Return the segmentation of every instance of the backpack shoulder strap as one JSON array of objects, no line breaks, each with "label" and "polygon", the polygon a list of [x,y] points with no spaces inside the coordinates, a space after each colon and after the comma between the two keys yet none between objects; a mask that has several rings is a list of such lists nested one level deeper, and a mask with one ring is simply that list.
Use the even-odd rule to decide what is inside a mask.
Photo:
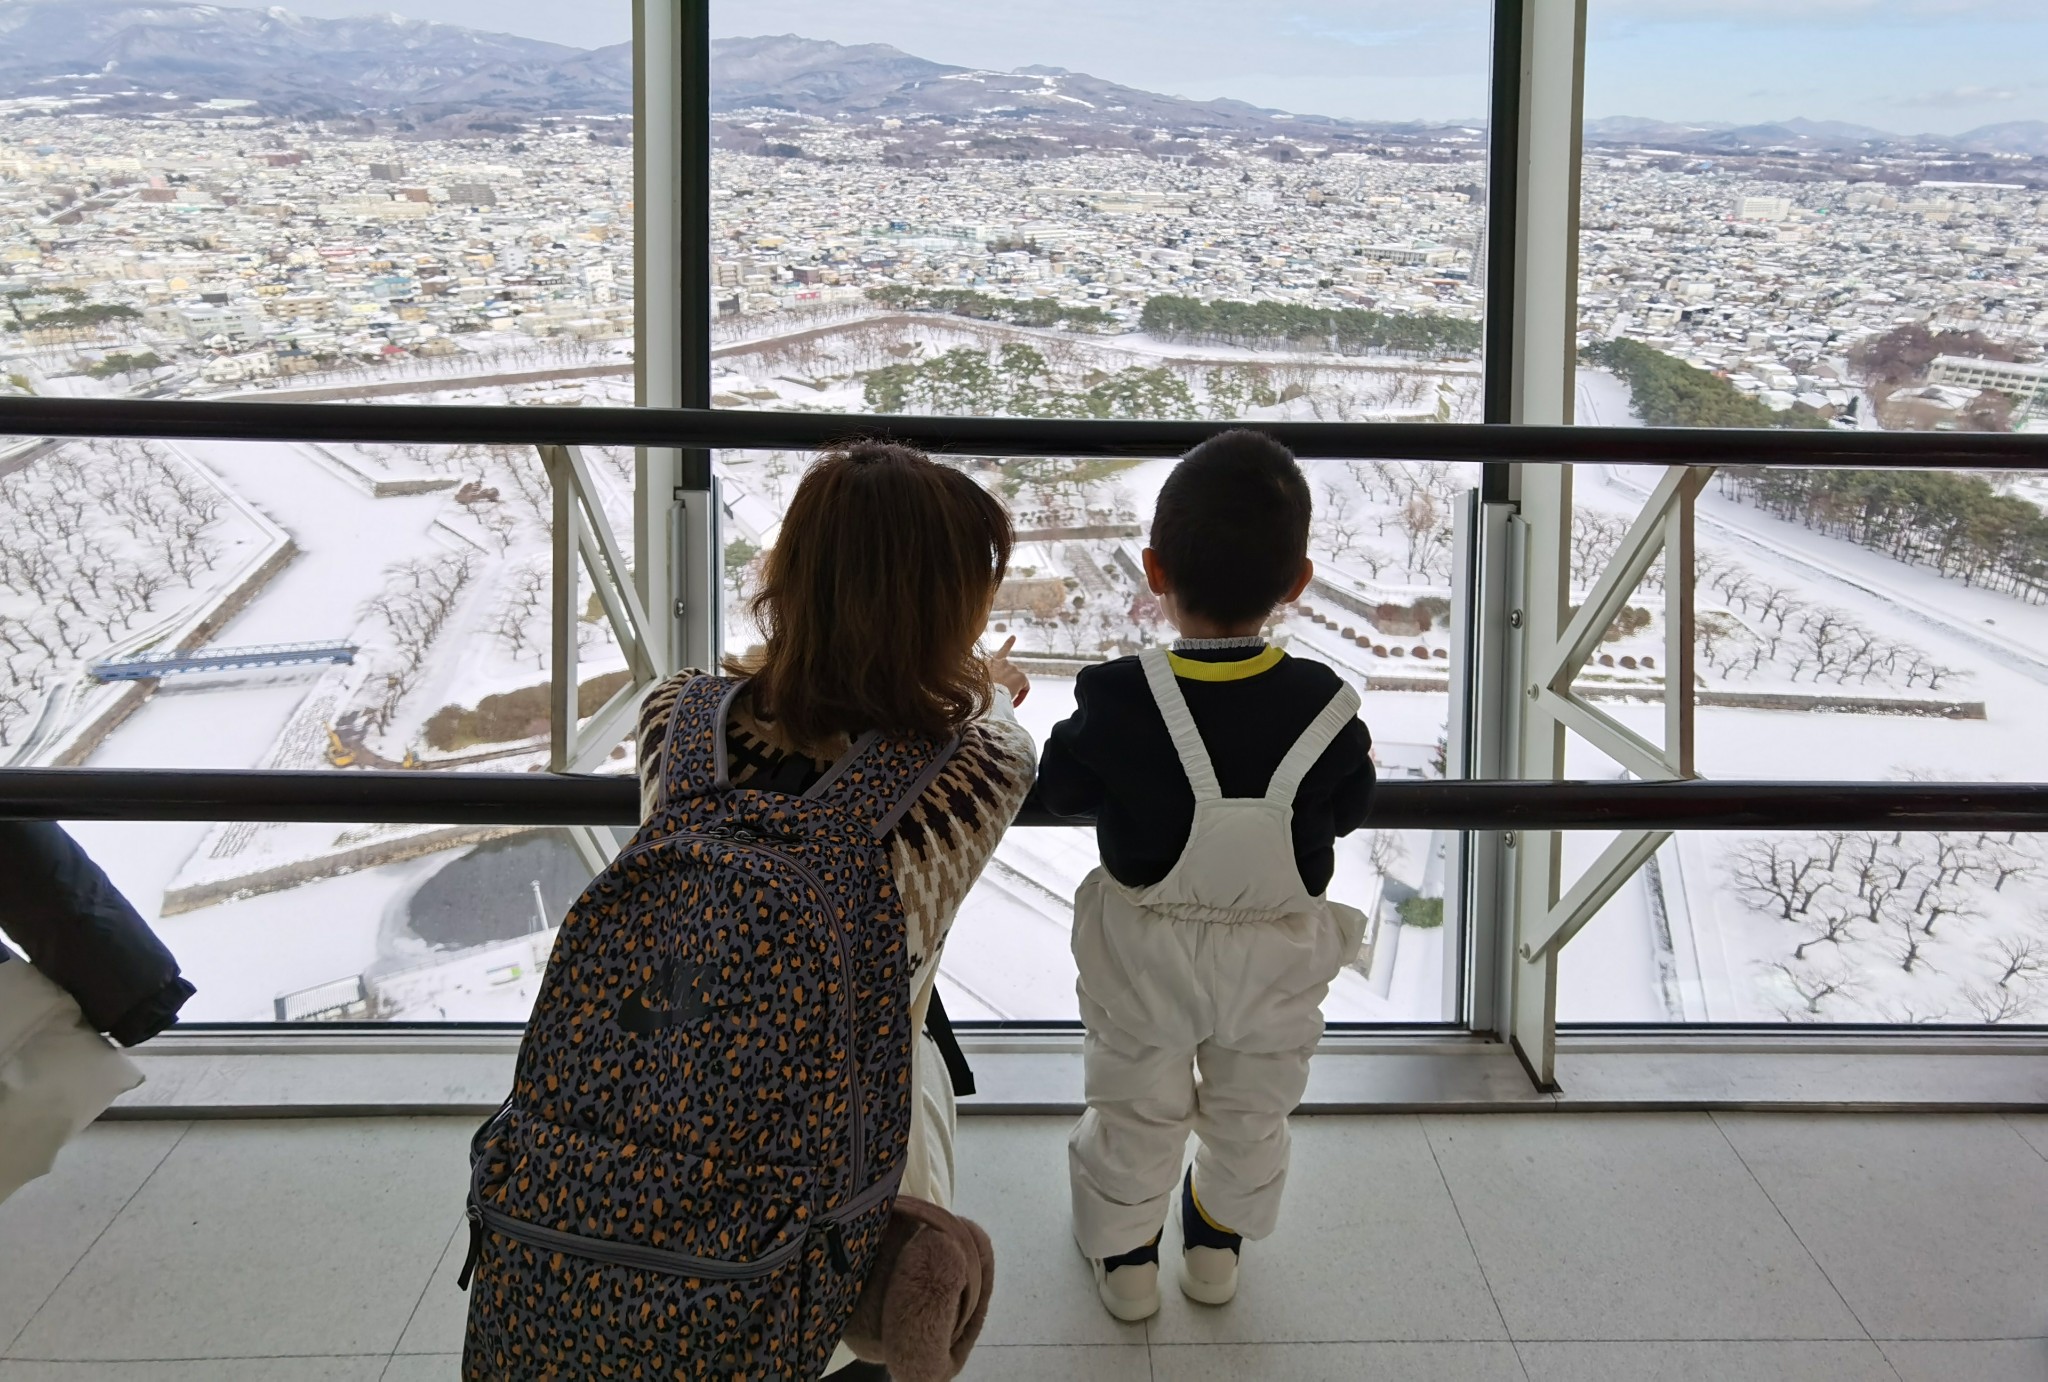
[{"label": "backpack shoulder strap", "polygon": [[1347,683],[1341,686],[1331,700],[1308,726],[1276,768],[1269,782],[1265,799],[1278,805],[1292,806],[1302,780],[1345,726],[1358,713],[1362,699],[1356,689]]},{"label": "backpack shoulder strap", "polygon": [[685,796],[730,789],[731,785],[725,730],[733,702],[746,684],[746,680],[705,675],[691,678],[678,691],[661,744],[661,801],[665,804]]},{"label": "backpack shoulder strap", "polygon": [[943,741],[919,738],[885,738],[873,730],[859,736],[844,755],[804,794],[806,798],[845,809],[866,823],[876,838],[885,838],[942,771],[960,742],[958,735]]},{"label": "backpack shoulder strap", "polygon": [[1201,801],[1220,799],[1222,793],[1211,760],[1176,678],[1168,653],[1164,648],[1153,646],[1144,649],[1138,656],[1155,700],[1171,736],[1196,800]]}]

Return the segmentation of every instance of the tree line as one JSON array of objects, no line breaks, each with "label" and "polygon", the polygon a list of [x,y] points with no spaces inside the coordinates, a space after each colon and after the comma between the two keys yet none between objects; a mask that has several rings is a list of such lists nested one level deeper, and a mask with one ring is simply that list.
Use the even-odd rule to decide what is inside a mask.
[{"label": "tree line", "polygon": [[1169,368],[1133,366],[1089,378],[1080,389],[1065,388],[1054,378],[1043,354],[1029,346],[1011,343],[992,354],[973,347],[959,347],[921,362],[892,364],[867,373],[863,378],[865,402],[875,412],[1083,418],[1193,418],[1200,415],[1189,385]]},{"label": "tree line", "polygon": [[1059,328],[1081,331],[1102,331],[1115,326],[1114,318],[1102,308],[1089,305],[1072,305],[1045,298],[1010,299],[965,289],[940,289],[898,285],[888,285],[867,290],[868,299],[895,310],[937,312],[971,319],[1042,328]]},{"label": "tree line", "polygon": [[17,332],[53,329],[84,330],[118,320],[138,319],[143,315],[139,310],[124,304],[87,304],[51,309],[23,318],[15,304],[9,303],[14,318],[7,325],[8,330]]},{"label": "tree line", "polygon": [[1143,331],[1163,339],[1254,348],[1312,348],[1345,355],[1388,354],[1436,358],[1478,352],[1482,343],[1482,328],[1479,322],[1437,313],[1394,314],[1362,309],[1328,309],[1281,302],[1206,301],[1177,294],[1149,297],[1139,320]]},{"label": "tree line", "polygon": [[1612,371],[1628,385],[1635,410],[1646,425],[1657,427],[1690,427],[1815,428],[1827,426],[1826,419],[1810,409],[1798,406],[1781,413],[1735,388],[1727,379],[1633,340],[1622,338],[1587,348],[1585,358]]},{"label": "tree line", "polygon": [[2030,501],[1999,493],[1983,478],[1946,472],[1820,470],[1732,467],[1720,471],[1723,492],[1784,519],[1797,519],[1810,528],[1854,542],[1904,562],[1930,566],[1945,576],[2012,594],[2036,604],[2048,599],[2048,518]]}]

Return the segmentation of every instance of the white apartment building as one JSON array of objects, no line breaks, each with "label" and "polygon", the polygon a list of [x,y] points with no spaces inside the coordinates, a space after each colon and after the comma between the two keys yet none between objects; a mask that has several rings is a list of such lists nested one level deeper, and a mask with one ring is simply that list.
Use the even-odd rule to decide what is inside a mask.
[{"label": "white apartment building", "polygon": [[2048,366],[2023,364],[1958,356],[1945,355],[1936,358],[1929,370],[1929,383],[1984,390],[1993,390],[2017,397],[2048,401]]},{"label": "white apartment building", "polygon": [[1747,196],[1740,199],[1737,209],[1737,219],[1746,221],[1779,222],[1789,219],[1793,209],[1793,202],[1786,197],[1768,196]]},{"label": "white apartment building", "polygon": [[1404,265],[1446,266],[1456,263],[1460,253],[1455,247],[1426,243],[1398,243],[1365,246],[1359,253],[1366,258]]}]

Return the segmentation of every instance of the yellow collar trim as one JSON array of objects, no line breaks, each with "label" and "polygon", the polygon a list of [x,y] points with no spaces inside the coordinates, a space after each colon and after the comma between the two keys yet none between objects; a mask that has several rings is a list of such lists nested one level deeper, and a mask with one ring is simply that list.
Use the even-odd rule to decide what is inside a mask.
[{"label": "yellow collar trim", "polygon": [[1216,662],[1193,659],[1171,652],[1167,653],[1174,675],[1191,680],[1210,682],[1226,682],[1254,677],[1272,668],[1286,655],[1278,646],[1268,646],[1253,657],[1241,661]]}]

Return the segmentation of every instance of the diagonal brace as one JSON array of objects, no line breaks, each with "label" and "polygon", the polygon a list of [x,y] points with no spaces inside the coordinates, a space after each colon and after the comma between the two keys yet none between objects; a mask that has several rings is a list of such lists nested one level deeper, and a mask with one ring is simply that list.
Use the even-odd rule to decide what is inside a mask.
[{"label": "diagonal brace", "polygon": [[1712,467],[1673,467],[1665,472],[1600,577],[1554,646],[1538,656],[1531,681],[1536,685],[1561,691],[1567,689],[1637,588],[1668,536],[1666,516],[1679,506],[1692,503],[1712,475]]},{"label": "diagonal brace", "polygon": [[1671,835],[1669,831],[1629,831],[1618,836],[1522,942],[1519,953],[1525,962],[1542,956],[1552,956],[1581,930]]}]

